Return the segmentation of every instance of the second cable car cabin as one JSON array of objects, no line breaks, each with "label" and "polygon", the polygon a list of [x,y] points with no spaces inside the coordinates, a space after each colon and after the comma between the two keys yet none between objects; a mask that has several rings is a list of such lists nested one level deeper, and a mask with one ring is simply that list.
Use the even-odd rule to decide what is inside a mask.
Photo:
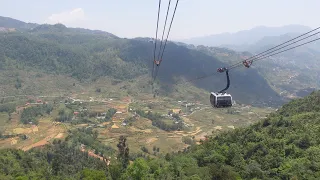
[{"label": "second cable car cabin", "polygon": [[230,81],[229,77],[228,70],[227,68],[220,68],[216,71],[221,72],[226,72],[227,80],[227,84],[226,88],[216,93],[215,92],[211,92],[210,97],[210,102],[212,106],[216,108],[225,107],[231,107],[232,105],[232,96],[229,94],[225,92],[229,87],[230,85]]}]

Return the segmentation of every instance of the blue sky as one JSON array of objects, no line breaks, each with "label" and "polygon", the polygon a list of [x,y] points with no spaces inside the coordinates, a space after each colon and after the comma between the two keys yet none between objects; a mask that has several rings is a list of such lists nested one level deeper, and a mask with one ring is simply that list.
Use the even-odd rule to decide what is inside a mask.
[{"label": "blue sky", "polygon": [[[267,26],[279,26],[291,24],[299,24],[308,26],[312,28],[318,27],[320,23],[319,19],[320,15],[319,9],[320,5],[320,0],[180,0],[169,38],[176,40],[187,38],[227,32],[234,32],[247,29],[262,25]],[[158,3],[158,0],[53,0],[0,0],[0,16],[10,17],[28,22],[45,23],[53,24],[59,22],[64,24],[69,27],[80,27],[107,31],[119,36],[128,38],[140,36],[147,37],[154,37],[155,33]],[[168,0],[162,0],[160,26],[160,34],[162,31]],[[176,0],[171,0],[171,15],[173,11]]]}]

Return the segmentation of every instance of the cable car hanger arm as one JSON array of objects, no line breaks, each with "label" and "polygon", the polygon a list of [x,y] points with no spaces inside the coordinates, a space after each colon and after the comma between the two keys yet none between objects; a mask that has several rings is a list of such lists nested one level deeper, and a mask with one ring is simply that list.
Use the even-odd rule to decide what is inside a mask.
[{"label": "cable car hanger arm", "polygon": [[228,69],[224,67],[225,68],[219,68],[217,71],[221,73],[224,72],[226,72],[227,80],[227,84],[226,88],[225,88],[217,93],[223,93],[229,88],[230,84],[230,80],[228,72]]}]

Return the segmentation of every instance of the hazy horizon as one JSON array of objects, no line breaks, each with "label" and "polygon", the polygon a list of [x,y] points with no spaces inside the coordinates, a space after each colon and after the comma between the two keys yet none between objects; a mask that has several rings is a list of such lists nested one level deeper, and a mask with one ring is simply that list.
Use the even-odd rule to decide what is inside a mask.
[{"label": "hazy horizon", "polygon": [[[278,27],[288,25],[302,25],[314,28],[319,25],[313,20],[320,12],[316,10],[320,5],[320,1],[312,0],[308,1],[288,0],[279,1],[274,0],[259,2],[251,0],[241,1],[222,1],[204,0],[200,1],[188,0],[180,0],[174,20],[169,38],[172,40],[179,40],[216,34],[225,33],[234,33],[239,31],[251,29],[259,26],[274,27]],[[0,9],[2,16],[9,17],[26,22],[42,24],[46,23],[51,24],[61,23],[69,27],[77,27],[90,29],[107,31],[120,37],[128,38],[141,37],[154,37],[155,33],[157,16],[158,1],[143,0],[135,1],[119,1],[115,2],[110,0],[102,1],[96,0],[91,2],[83,0],[76,1],[66,0],[64,1],[60,0],[43,2],[39,0],[34,0],[33,3],[14,0],[2,2]],[[158,37],[161,36],[168,2],[168,0],[162,0],[159,26]],[[169,25],[176,1],[172,0],[171,5],[167,27]]]}]

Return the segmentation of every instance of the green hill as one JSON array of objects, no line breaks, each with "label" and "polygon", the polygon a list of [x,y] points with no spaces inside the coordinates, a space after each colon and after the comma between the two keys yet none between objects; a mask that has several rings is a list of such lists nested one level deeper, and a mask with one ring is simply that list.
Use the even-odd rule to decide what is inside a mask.
[{"label": "green hill", "polygon": [[[94,81],[98,79],[107,77],[122,82],[128,82],[132,81],[133,85],[150,75],[152,58],[153,44],[144,38],[132,39],[119,38],[107,32],[87,30],[76,28],[68,28],[61,24],[54,25],[40,25],[29,29],[23,32],[4,32],[0,38],[0,66],[3,72],[9,71],[23,74],[26,72],[41,73],[47,75],[72,77],[76,81],[80,83]],[[214,76],[188,84],[182,83],[181,79],[191,79],[215,72],[217,68],[225,66],[227,62],[222,62],[217,58],[208,55],[197,50],[190,49],[170,42],[167,45],[162,64],[159,73],[159,78],[160,82],[159,89],[160,95],[165,96],[172,96],[182,98],[189,96],[195,96],[206,91],[217,91],[224,88],[226,82],[226,78],[224,74]],[[229,92],[233,94],[235,100],[244,103],[257,105],[268,104],[281,104],[282,100],[275,91],[272,90],[265,79],[254,70],[246,70],[237,70],[231,73],[231,87]],[[143,87],[150,89],[151,93],[151,86],[146,81],[143,85],[139,84],[136,89],[130,91],[141,92]],[[16,75],[10,83],[16,83],[18,77],[25,82],[24,87],[28,86],[29,79]],[[16,90],[9,90],[5,92],[18,94],[23,92]],[[196,87],[192,94],[184,89],[192,89],[192,87]],[[33,78],[31,82],[37,82],[37,78]],[[3,22],[0,27],[9,24]],[[46,87],[46,82],[43,82],[42,87]],[[179,85],[174,86],[178,79]],[[4,74],[1,74],[5,80]],[[5,82],[2,86],[6,86]]]}]

